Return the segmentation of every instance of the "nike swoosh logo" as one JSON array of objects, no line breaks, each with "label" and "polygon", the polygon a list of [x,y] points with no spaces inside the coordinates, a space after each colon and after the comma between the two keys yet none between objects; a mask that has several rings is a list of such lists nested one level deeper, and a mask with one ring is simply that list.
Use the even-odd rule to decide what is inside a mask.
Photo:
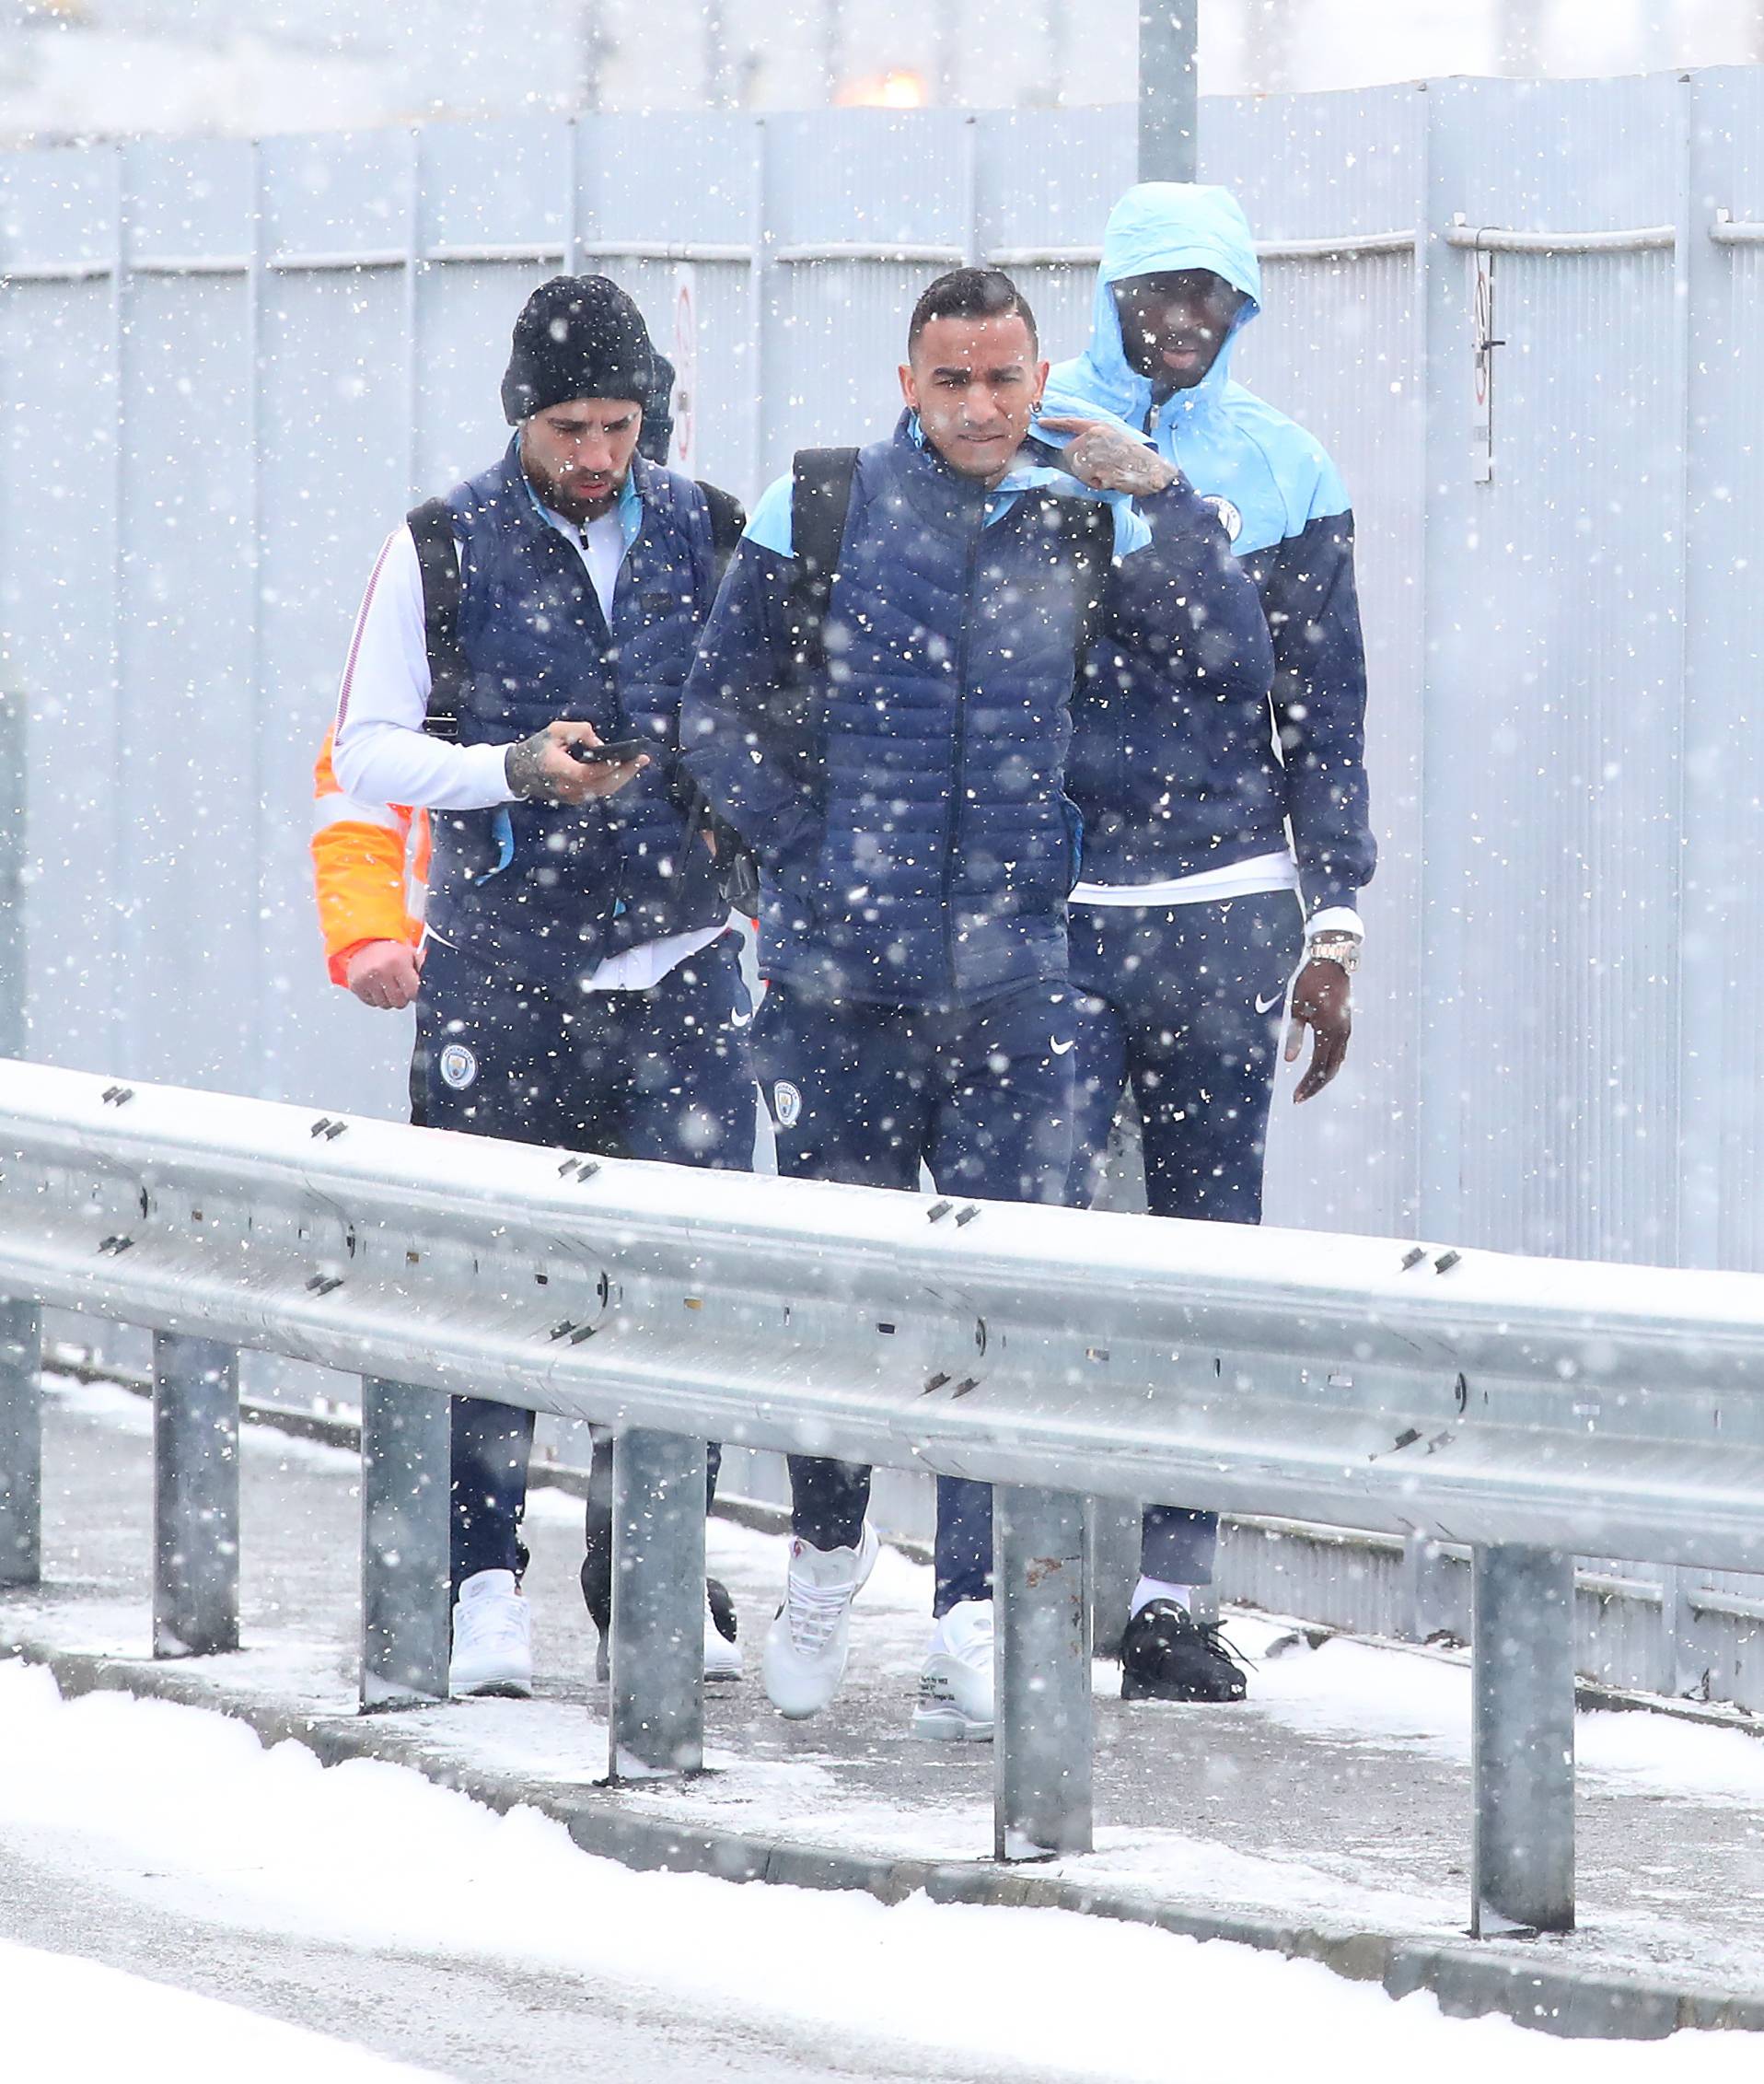
[{"label": "nike swoosh logo", "polygon": [[1062,1043],[1050,1037],[1050,1045],[1054,1055],[1061,1056],[1070,1053],[1075,1046],[1075,1040],[1069,1040]]},{"label": "nike swoosh logo", "polygon": [[731,1025],[739,1028],[744,1028],[749,1024],[753,1017],[751,1012],[744,1014],[732,1011],[729,1018]]},{"label": "nike swoosh logo", "polygon": [[1259,1015],[1264,1014],[1280,1005],[1284,995],[1282,991],[1277,993],[1265,1001],[1259,995],[1255,999],[1255,1010]]}]

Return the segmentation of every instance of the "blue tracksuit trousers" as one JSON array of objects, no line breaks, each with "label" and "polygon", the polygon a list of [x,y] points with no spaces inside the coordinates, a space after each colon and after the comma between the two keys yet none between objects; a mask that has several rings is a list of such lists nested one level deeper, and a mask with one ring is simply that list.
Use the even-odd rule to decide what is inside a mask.
[{"label": "blue tracksuit trousers", "polygon": [[[1072,995],[1062,984],[1033,983],[969,1008],[902,1007],[811,997],[774,982],[754,1020],[756,1066],[776,1131],[779,1171],[782,1175],[913,1191],[925,1166],[942,1194],[1058,1204],[1071,1163],[1073,1026]],[[966,1480],[938,1479],[934,1614],[960,1601],[992,1596],[992,1486]],[[824,1458],[791,1457],[795,1533],[819,1549],[854,1546],[860,1538],[871,1484],[868,1468]]]},{"label": "blue tracksuit trousers", "polygon": [[[418,1012],[417,1067],[428,1125],[603,1155],[740,1170],[752,1164],[755,1097],[748,1045],[750,998],[739,971],[739,937],[730,932],[683,962],[646,991],[563,995],[502,980],[437,941],[427,946]],[[523,1567],[517,1528],[524,1509],[534,1414],[486,1400],[456,1398],[452,1409],[452,1573],[454,1589],[480,1569]],[[610,1501],[610,1455],[595,1452],[587,1521],[605,1523]]]},{"label": "blue tracksuit trousers", "polygon": [[[1073,904],[1070,926],[1071,975],[1078,1008],[1074,1159],[1069,1199],[1088,1207],[1098,1189],[1108,1137],[1123,1092],[1132,1087],[1141,1114],[1148,1207],[1155,1216],[1246,1223],[1260,1222],[1266,1135],[1286,988],[1302,953],[1302,919],[1293,892],[1271,893],[1166,908]],[[1217,1528],[1216,1514],[1154,1505],[1143,1515],[1142,1574],[1168,1583],[1201,1585],[1212,1582]]]}]

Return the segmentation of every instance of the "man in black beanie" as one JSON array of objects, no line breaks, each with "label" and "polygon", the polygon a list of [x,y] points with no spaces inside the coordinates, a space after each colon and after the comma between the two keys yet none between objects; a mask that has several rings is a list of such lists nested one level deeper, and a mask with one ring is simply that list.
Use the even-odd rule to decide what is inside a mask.
[{"label": "man in black beanie", "polygon": [[[726,894],[728,839],[677,766],[679,697],[725,553],[743,523],[729,496],[671,473],[641,453],[644,413],[661,369],[640,311],[607,277],[556,277],[533,293],[516,320],[501,402],[516,435],[496,464],[412,513],[379,553],[342,674],[332,761],[351,805],[419,805],[432,811],[433,853],[412,1078],[429,1125],[591,1152],[745,1170],[752,1160],[755,1097],[746,1048],[749,1007]],[[485,1400],[453,1402],[454,1693],[530,1693],[532,1661],[520,1540],[533,1415]],[[609,1455],[601,1449],[591,1484],[584,1589],[606,1647],[610,1587]],[[721,1587],[712,1587],[705,1624],[706,1676],[739,1674],[733,1618]]]},{"label": "man in black beanie", "polygon": [[656,363],[646,326],[635,305],[609,278],[558,276],[541,285],[528,300],[514,326],[510,361],[500,390],[505,416],[511,425],[520,425],[534,414],[567,400],[586,397],[645,400],[654,388]]}]

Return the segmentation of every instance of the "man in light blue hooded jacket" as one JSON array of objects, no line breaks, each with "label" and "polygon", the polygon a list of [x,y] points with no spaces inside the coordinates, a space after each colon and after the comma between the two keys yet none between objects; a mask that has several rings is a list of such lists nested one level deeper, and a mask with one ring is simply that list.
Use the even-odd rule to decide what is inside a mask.
[{"label": "man in light blue hooded jacket", "polygon": [[[1149,1207],[1158,1216],[1257,1222],[1281,1012],[1294,972],[1286,1057],[1294,1061],[1307,1024],[1315,1045],[1294,1098],[1307,1100],[1336,1075],[1348,1043],[1350,980],[1362,941],[1355,898],[1375,865],[1363,762],[1364,663],[1353,576],[1352,510],[1335,466],[1306,431],[1229,378],[1232,343],[1259,310],[1259,272],[1248,224],[1235,198],[1218,187],[1146,182],[1127,192],[1107,221],[1089,348],[1050,373],[1039,432],[1115,421],[1145,438],[1213,506],[1261,600],[1273,653],[1273,679],[1161,670],[1155,657],[1097,658],[1076,702],[1065,786],[1085,818],[1084,868],[1070,905],[1071,979],[1080,996],[1075,1203],[1095,1198],[1110,1126],[1130,1085],[1141,1110]],[[1190,1617],[1193,1589],[1213,1580],[1214,1515],[1152,1506],[1123,1651],[1123,1698],[1239,1699],[1244,1682],[1211,1628]],[[1088,447],[1120,437],[1115,427],[1082,435],[1065,453],[1066,467],[1084,477]]]}]

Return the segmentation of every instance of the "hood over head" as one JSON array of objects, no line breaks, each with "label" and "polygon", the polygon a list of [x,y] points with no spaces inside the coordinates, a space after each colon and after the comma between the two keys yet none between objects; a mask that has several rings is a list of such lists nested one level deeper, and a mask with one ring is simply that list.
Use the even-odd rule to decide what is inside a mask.
[{"label": "hood over head", "polygon": [[1224,385],[1236,337],[1259,311],[1260,274],[1248,221],[1234,195],[1221,186],[1149,181],[1129,189],[1113,208],[1106,225],[1094,299],[1091,341],[1082,356],[1055,367],[1042,408],[1049,414],[1094,414],[1100,406],[1139,432],[1150,404],[1153,382],[1132,369],[1124,354],[1113,288],[1115,283],[1139,275],[1201,269],[1219,274],[1248,298],[1206,378],[1190,390],[1176,395],[1196,401]]}]

